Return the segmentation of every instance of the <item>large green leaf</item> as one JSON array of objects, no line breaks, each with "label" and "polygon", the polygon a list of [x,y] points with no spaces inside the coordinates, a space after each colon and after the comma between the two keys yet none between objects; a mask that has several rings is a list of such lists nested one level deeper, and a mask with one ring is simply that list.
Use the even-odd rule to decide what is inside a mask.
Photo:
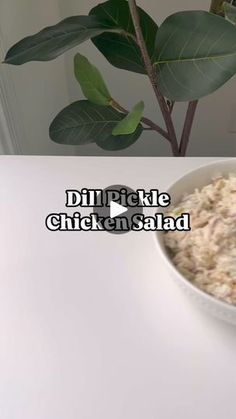
[{"label": "large green leaf", "polygon": [[142,101],[135,105],[134,107],[115,127],[113,130],[112,134],[115,136],[125,134],[125,135],[134,133],[141,120],[143,114],[144,108],[144,102]]},{"label": "large green leaf", "polygon": [[106,85],[101,74],[98,69],[89,62],[87,58],[82,55],[78,53],[74,59],[74,69],[76,78],[80,84],[82,90],[86,98],[92,102],[99,105],[108,106],[112,98]]},{"label": "large green leaf", "polygon": [[125,136],[115,137],[112,134],[113,129],[121,119],[125,116],[111,107],[100,106],[84,100],[85,101],[78,101],[71,104],[59,113],[50,126],[50,136],[52,140],[60,144],[75,145],[81,145],[96,142],[101,147],[105,149],[120,149],[128,147],[138,139],[142,132],[142,127],[140,124],[134,134]]},{"label": "large green leaf", "polygon": [[224,4],[224,10],[226,18],[231,22],[236,25],[236,7],[231,4],[230,4],[226,2]]},{"label": "large green leaf", "polygon": [[114,29],[114,24],[104,19],[101,19],[95,16],[76,16],[65,19],[56,25],[44,29],[36,34],[23,39],[11,48],[8,52],[5,59],[5,63],[17,65],[20,65],[30,61],[46,61],[54,59],[66,51],[87,40],[106,31],[117,30],[117,25]]},{"label": "large green leaf", "polygon": [[222,17],[203,11],[189,11],[174,14],[167,18],[158,31],[156,41],[156,58],[155,62],[158,73],[158,80],[159,86],[162,92],[167,98],[177,101],[188,101],[198,99],[213,92],[229,80],[236,73],[236,28]]},{"label": "large green leaf", "polygon": [[[135,36],[135,32],[130,13],[128,3],[126,0],[109,0],[107,2],[100,4],[91,10],[90,15],[95,15],[102,19],[107,19],[109,23],[123,29],[123,33],[119,34],[111,33],[103,34],[92,39],[92,40],[95,45],[111,64],[119,68],[143,74],[146,73],[141,55],[140,50],[134,38]],[[151,57],[153,56],[155,48],[155,40],[158,27],[151,17],[146,12],[139,8],[141,26],[146,43],[148,51]]]}]

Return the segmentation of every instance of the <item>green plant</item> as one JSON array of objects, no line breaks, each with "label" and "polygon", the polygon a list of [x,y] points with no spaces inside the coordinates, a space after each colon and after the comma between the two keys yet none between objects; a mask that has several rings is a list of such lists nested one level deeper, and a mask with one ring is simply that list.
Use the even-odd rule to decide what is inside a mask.
[{"label": "green plant", "polygon": [[[227,82],[236,72],[236,1],[211,0],[210,12],[202,11],[185,11],[176,13],[168,17],[159,27],[145,11],[138,7],[135,0],[109,0],[92,8],[88,16],[74,16],[66,19],[54,26],[48,27],[36,34],[20,41],[9,50],[4,62],[8,64],[20,65],[30,61],[46,61],[54,59],[63,53],[89,39],[114,67],[145,75],[150,79],[166,128],[162,128],[144,116],[144,105],[141,101],[129,112],[114,99],[97,68],[80,54],[75,55],[74,66],[75,75],[87,100],[78,101],[70,105],[60,112],[50,126],[50,137],[54,142],[72,145],[76,145],[94,142],[100,147],[106,150],[119,150],[130,146],[140,137],[144,130],[153,130],[168,141],[174,156],[185,156],[188,146],[196,110],[199,99],[213,92]],[[182,100],[188,103],[181,140],[177,139],[172,113],[174,106]]]}]

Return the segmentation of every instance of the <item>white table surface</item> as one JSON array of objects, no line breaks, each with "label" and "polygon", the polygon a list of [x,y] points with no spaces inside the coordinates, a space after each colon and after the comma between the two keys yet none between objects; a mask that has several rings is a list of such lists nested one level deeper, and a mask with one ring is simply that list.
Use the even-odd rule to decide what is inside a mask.
[{"label": "white table surface", "polygon": [[119,183],[135,188],[158,188],[163,191],[178,177],[188,171],[213,159],[194,158],[190,159],[41,157],[4,157],[0,157],[0,284],[0,419],[230,419],[235,418],[236,372],[236,329],[210,317],[196,309],[168,275],[159,258],[152,233],[130,233],[122,236],[101,232],[79,232],[53,233],[46,230],[44,221],[48,213],[64,211],[65,189],[100,188]]}]

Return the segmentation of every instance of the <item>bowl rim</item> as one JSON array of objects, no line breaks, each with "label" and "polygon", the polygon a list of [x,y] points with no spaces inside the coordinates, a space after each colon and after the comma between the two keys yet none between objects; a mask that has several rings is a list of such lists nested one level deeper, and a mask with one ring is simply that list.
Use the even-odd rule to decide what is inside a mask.
[{"label": "bowl rim", "polygon": [[[176,267],[169,256],[167,252],[165,253],[161,245],[160,240],[161,234],[163,234],[163,231],[155,231],[153,235],[156,245],[162,258],[169,267],[172,272],[177,276],[181,283],[190,288],[194,293],[199,295],[199,297],[204,299],[215,305],[218,305],[218,307],[231,312],[235,314],[236,312],[236,306],[221,300],[209,294],[201,289],[196,285],[195,285],[180,272]],[[226,159],[221,159],[205,164],[201,165],[195,169],[187,172],[168,187],[166,191],[168,193],[175,188],[175,186],[186,178],[199,171],[203,170],[208,167],[212,167],[226,163],[226,164],[235,161],[236,164],[236,158],[229,158],[231,159],[224,158]]]}]

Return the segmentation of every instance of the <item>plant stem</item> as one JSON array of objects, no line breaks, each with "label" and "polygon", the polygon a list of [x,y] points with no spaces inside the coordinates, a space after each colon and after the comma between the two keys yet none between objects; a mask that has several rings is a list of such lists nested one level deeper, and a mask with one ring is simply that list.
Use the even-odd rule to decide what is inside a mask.
[{"label": "plant stem", "polygon": [[182,135],[180,145],[180,156],[184,157],[186,154],[187,148],[189,143],[190,137],[191,132],[195,115],[198,103],[198,101],[196,100],[194,101],[189,102],[185,121]]},{"label": "plant stem", "polygon": [[[189,102],[183,129],[180,145],[180,154],[181,156],[185,156],[187,151],[187,148],[189,143],[195,114],[198,103],[198,100],[194,101]],[[223,10],[223,4],[225,0],[211,0],[210,11],[211,12],[215,14],[222,15],[224,15]],[[226,1],[230,2],[230,0]]]},{"label": "plant stem", "polygon": [[177,138],[171,115],[166,102],[158,87],[157,82],[157,77],[156,72],[153,66],[147,50],[146,44],[144,39],[140,24],[140,18],[136,2],[136,0],[128,0],[131,15],[136,35],[137,40],[148,76],[151,83],[159,105],[163,116],[168,134],[171,144],[172,152],[174,156],[179,156],[179,151]]},{"label": "plant stem", "polygon": [[[170,142],[170,139],[168,133],[155,123],[149,119],[145,117],[141,117],[141,122],[148,126],[150,129],[155,131],[165,138]],[[118,103],[115,101],[113,99],[109,105],[121,112],[127,114],[130,112],[127,110]]]},{"label": "plant stem", "polygon": [[174,109],[175,102],[173,101],[168,101],[167,103],[169,110],[169,111],[171,115]]},{"label": "plant stem", "polygon": [[171,142],[171,140],[168,133],[160,127],[155,123],[149,119],[145,117],[144,116],[141,120],[145,125],[149,126],[153,130],[159,133],[160,134],[170,142]]}]

